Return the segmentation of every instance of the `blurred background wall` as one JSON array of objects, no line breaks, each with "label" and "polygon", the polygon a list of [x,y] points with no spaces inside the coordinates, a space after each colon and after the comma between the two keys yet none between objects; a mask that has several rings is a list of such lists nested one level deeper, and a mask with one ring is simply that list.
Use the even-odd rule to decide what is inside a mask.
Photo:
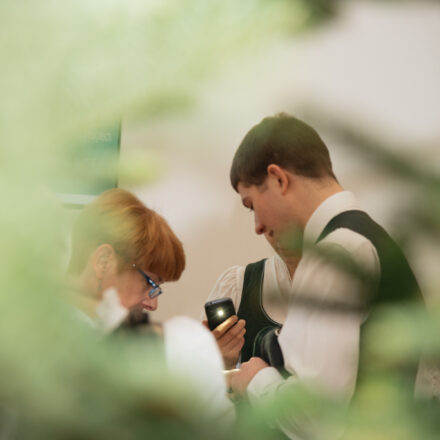
[{"label": "blurred background wall", "polygon": [[[132,190],[148,205],[163,215],[184,243],[187,256],[187,269],[179,282],[166,284],[154,319],[162,320],[181,313],[198,319],[204,303],[218,276],[231,265],[244,265],[273,253],[263,238],[254,233],[253,215],[242,207],[238,196],[229,185],[229,169],[234,152],[247,131],[264,117],[282,111],[307,119],[307,109],[317,107],[380,139],[390,142],[401,153],[429,168],[440,169],[440,4],[431,2],[346,1],[340,16],[319,29],[292,36],[283,42],[269,43],[221,70],[217,76],[204,86],[193,109],[148,121],[123,119],[122,132],[121,159],[135,151],[149,151],[153,169],[157,167],[157,177],[145,185],[131,186],[121,178],[120,186]],[[327,132],[316,126],[330,149],[336,174],[343,186],[355,192],[364,208],[393,235],[398,235],[403,213],[412,200],[405,183],[381,171],[379,165],[368,161]],[[427,295],[433,300],[433,286],[440,286],[440,276],[437,270],[440,253],[437,245],[420,235],[412,239],[408,246],[408,256]]]}]

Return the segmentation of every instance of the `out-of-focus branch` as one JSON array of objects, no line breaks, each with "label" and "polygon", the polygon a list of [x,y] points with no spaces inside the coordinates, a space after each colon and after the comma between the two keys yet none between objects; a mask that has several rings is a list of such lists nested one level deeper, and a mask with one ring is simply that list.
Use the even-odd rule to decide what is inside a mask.
[{"label": "out-of-focus branch", "polygon": [[[347,122],[330,115],[317,108],[310,107],[306,109],[307,119],[313,125],[319,127],[320,131],[328,133],[340,142],[344,147],[353,151],[356,155],[366,159],[380,170],[412,187],[413,191],[408,194],[408,207],[404,209],[401,216],[405,221],[400,223],[407,225],[405,235],[411,234],[416,230],[436,239],[440,239],[440,177],[434,169],[430,169],[427,160],[423,163],[415,157],[402,152],[402,148],[387,141],[373,136]],[[403,149],[406,151],[416,151],[421,149],[415,147]]]}]

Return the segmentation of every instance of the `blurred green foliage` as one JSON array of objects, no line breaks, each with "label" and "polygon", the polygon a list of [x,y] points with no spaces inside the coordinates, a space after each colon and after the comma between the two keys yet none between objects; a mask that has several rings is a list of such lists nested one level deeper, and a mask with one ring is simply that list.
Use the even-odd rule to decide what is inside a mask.
[{"label": "blurred green foliage", "polygon": [[[190,107],[203,80],[247,51],[255,51],[280,33],[301,30],[336,15],[341,2],[295,0],[169,0],[131,1],[102,0],[48,1],[0,1],[0,201],[0,433],[11,438],[51,439],[224,438],[279,438],[279,434],[268,427],[290,413],[318,413],[329,431],[321,434],[322,439],[348,421],[347,438],[430,439],[438,438],[438,407],[424,402],[415,405],[403,386],[387,377],[365,383],[359,398],[351,411],[322,397],[319,393],[298,388],[252,409],[244,407],[240,424],[233,428],[214,426],[190,388],[165,372],[161,351],[157,344],[136,338],[103,342],[91,329],[85,328],[65,305],[64,268],[62,256],[66,253],[66,215],[47,183],[53,176],[62,176],[69,150],[81,136],[122,117],[149,118]],[[370,335],[374,355],[386,362],[412,358],[413,346],[423,346],[432,359],[438,359],[440,313],[433,313],[432,321],[424,319],[417,310],[395,311],[385,311]],[[439,215],[438,179],[378,149],[371,153],[385,166],[422,184],[434,210],[416,211],[438,234]],[[123,165],[123,175],[136,181],[151,177],[161,159],[152,156],[143,165],[134,158]],[[397,344],[388,345],[391,332],[402,335]]]}]

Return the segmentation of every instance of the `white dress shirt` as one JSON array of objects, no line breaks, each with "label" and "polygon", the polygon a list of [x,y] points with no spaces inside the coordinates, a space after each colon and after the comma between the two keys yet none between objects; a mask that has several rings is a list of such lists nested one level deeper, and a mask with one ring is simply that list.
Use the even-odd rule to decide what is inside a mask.
[{"label": "white dress shirt", "polygon": [[[359,344],[360,327],[366,316],[360,312],[349,312],[326,309],[325,302],[336,302],[356,307],[361,306],[367,294],[366,287],[358,279],[319,254],[321,252],[336,252],[346,255],[377,281],[380,276],[380,266],[377,252],[371,242],[363,236],[345,228],[335,230],[318,243],[314,244],[331,219],[342,212],[350,210],[359,210],[358,204],[352,192],[344,191],[327,198],[313,213],[304,230],[304,246],[303,255],[294,275],[287,316],[279,337],[279,343],[283,353],[286,369],[293,375],[286,380],[272,367],[261,370],[249,384],[248,395],[252,401],[266,395],[270,395],[279,389],[299,382],[310,385],[348,403],[354,392],[358,368]],[[293,413],[291,420],[280,426],[288,437],[295,439],[300,438],[297,422]],[[308,420],[308,429],[319,428],[319,421]],[[323,307],[311,307],[303,298],[312,299],[315,304],[322,303]]]}]

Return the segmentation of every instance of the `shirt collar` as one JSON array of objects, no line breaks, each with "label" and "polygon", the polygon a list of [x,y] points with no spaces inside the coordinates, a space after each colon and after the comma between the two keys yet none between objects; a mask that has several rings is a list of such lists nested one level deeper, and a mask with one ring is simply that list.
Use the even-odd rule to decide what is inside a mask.
[{"label": "shirt collar", "polygon": [[98,328],[105,334],[109,333],[116,329],[124,320],[128,316],[129,312],[120,302],[119,296],[115,288],[111,288],[104,291],[100,302],[96,308],[96,313],[97,317],[95,322]]},{"label": "shirt collar", "polygon": [[333,218],[337,215],[345,211],[352,210],[360,210],[359,204],[353,193],[349,191],[341,191],[329,197],[320,204],[310,217],[305,227],[303,241],[305,245],[311,245],[315,243],[326,226],[330,221]]}]

